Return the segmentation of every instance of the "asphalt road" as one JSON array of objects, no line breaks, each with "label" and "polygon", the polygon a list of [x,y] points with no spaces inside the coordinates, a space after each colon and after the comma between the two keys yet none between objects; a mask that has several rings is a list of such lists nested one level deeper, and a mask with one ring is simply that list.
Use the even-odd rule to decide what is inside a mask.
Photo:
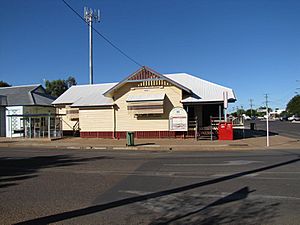
[{"label": "asphalt road", "polygon": [[[273,132],[278,134],[284,136],[297,139],[300,139],[300,123],[294,123],[287,121],[269,121],[269,126],[270,132]],[[256,124],[256,128],[262,130],[266,130],[266,121],[261,121],[258,120],[254,121]],[[250,122],[250,121],[246,121],[246,126],[251,127],[249,126]]]},{"label": "asphalt road", "polygon": [[175,152],[101,151],[18,149],[0,149],[0,224],[104,224],[190,224],[256,224],[300,224],[300,163],[299,150],[270,150],[219,152]]}]

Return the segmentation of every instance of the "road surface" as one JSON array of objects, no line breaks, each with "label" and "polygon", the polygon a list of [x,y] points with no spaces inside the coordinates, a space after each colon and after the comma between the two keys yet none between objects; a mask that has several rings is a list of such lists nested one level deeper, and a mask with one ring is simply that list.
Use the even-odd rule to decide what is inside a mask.
[{"label": "road surface", "polygon": [[[300,139],[300,123],[294,123],[287,121],[269,121],[269,126],[270,132],[273,132],[278,134],[284,136],[297,139]],[[266,130],[266,121],[261,121],[258,120],[254,121],[256,124],[256,129],[262,130]],[[249,123],[253,121],[248,121],[247,120],[246,125],[248,128],[250,127]]]},{"label": "road surface", "polygon": [[258,224],[300,224],[300,163],[299,150],[269,150],[222,152],[176,152],[110,151],[80,150],[10,149],[0,148],[0,224],[122,224],[126,225],[143,224]]}]

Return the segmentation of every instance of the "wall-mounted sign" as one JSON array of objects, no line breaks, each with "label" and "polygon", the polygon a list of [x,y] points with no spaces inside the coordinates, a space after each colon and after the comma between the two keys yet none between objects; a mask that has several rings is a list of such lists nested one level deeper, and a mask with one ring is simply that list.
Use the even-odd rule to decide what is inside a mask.
[{"label": "wall-mounted sign", "polygon": [[179,107],[174,107],[169,114],[169,130],[172,131],[187,131],[188,129],[188,118],[187,113],[184,109]]}]

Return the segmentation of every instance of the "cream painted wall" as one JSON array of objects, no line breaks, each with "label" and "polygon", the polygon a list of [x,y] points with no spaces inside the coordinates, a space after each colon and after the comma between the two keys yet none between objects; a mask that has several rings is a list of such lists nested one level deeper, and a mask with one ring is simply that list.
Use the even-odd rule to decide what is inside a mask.
[{"label": "cream painted wall", "polygon": [[114,95],[116,106],[117,104],[116,111],[116,131],[168,131],[169,127],[168,123],[169,113],[173,107],[177,106],[182,107],[181,101],[182,97],[182,90],[174,86],[167,86],[163,87],[164,92],[165,90],[166,96],[164,110],[164,114],[155,116],[149,116],[135,117],[135,115],[131,113],[127,109],[127,104],[126,100],[131,91],[131,89],[135,84],[128,83],[121,88],[120,88],[115,96]]},{"label": "cream painted wall", "polygon": [[79,115],[80,127],[81,131],[114,131],[114,110],[111,108],[81,108],[79,111]]},{"label": "cream painted wall", "polygon": [[69,120],[69,119],[66,115],[66,108],[65,106],[61,106],[56,108],[56,113],[60,115],[61,115],[62,121],[62,130],[65,131],[72,131],[74,126],[75,125],[77,121],[75,120]]},{"label": "cream painted wall", "polygon": [[[136,87],[138,84],[131,83],[127,83],[115,93],[114,98],[116,104],[115,108],[79,108],[79,123],[81,132],[98,131],[103,132],[108,131],[112,132],[113,131],[169,131],[169,112],[175,107],[182,107],[181,101],[182,97],[182,90],[174,86],[169,85],[162,88],[166,95],[164,106],[164,114],[155,116],[148,116],[136,117],[134,114],[127,110],[127,102],[126,102],[128,95],[132,92],[131,88]],[[62,116],[63,120],[63,130],[72,130],[71,127],[73,127],[76,121],[70,121],[66,116]],[[59,114],[66,114],[66,107],[57,108]]]}]

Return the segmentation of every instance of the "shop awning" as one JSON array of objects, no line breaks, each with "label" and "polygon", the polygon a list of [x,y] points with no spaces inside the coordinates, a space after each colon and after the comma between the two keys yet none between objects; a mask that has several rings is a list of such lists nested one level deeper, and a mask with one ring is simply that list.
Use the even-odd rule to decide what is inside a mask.
[{"label": "shop awning", "polygon": [[138,115],[149,114],[163,114],[164,110],[164,106],[165,92],[162,90],[157,91],[151,90],[146,90],[148,91],[142,90],[136,90],[129,94],[126,101],[128,102],[127,108],[130,112]]}]

